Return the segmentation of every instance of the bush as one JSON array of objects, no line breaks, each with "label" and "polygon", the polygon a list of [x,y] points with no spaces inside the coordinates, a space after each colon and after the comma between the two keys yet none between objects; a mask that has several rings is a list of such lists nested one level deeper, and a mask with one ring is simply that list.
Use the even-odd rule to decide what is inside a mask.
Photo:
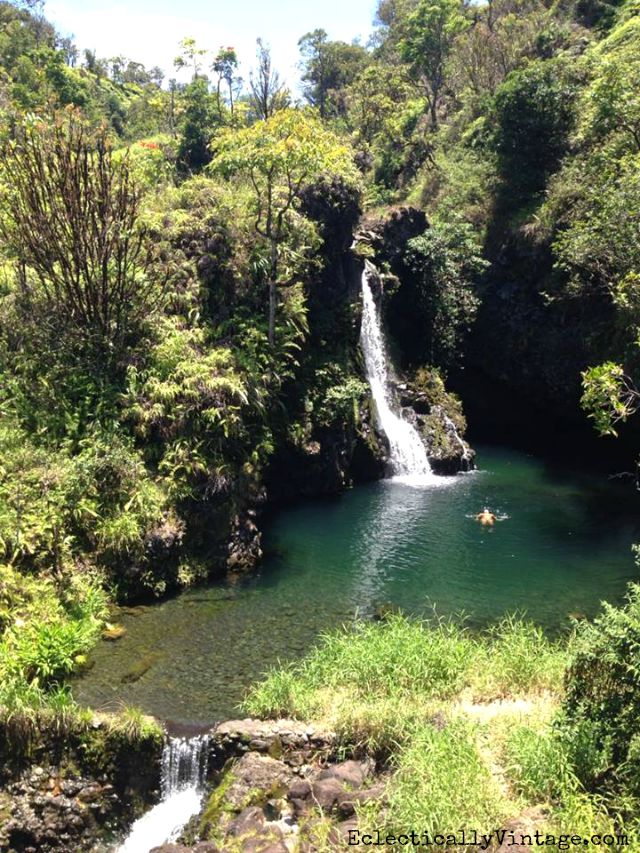
[{"label": "bush", "polygon": [[582,782],[591,789],[604,785],[640,797],[640,586],[634,583],[630,588],[627,605],[619,609],[605,603],[602,615],[591,622],[582,623],[578,626],[575,649],[567,674],[564,726],[570,730],[581,729],[589,741],[591,760],[579,768]]},{"label": "bush", "polygon": [[496,123],[495,140],[499,169],[504,185],[504,194],[514,206],[543,190],[547,179],[558,167],[568,147],[575,120],[575,101],[578,89],[575,69],[575,64],[561,58],[536,62],[519,71],[512,72],[496,93],[494,106]]},{"label": "bush", "polygon": [[24,704],[30,705],[46,702],[48,693],[55,698],[57,689],[62,687],[65,678],[84,663],[86,654],[96,640],[107,613],[106,598],[96,577],[77,573],[66,575],[55,582],[50,578],[28,578],[7,565],[0,565],[0,604],[4,629],[0,642],[0,705],[7,709]]},{"label": "bush", "polygon": [[455,223],[436,223],[421,235],[409,241],[403,263],[408,272],[390,303],[388,311],[390,325],[394,334],[402,343],[404,353],[411,363],[427,364],[448,370],[462,358],[464,338],[475,318],[479,302],[473,288],[487,265],[482,259],[476,236],[471,225]]}]

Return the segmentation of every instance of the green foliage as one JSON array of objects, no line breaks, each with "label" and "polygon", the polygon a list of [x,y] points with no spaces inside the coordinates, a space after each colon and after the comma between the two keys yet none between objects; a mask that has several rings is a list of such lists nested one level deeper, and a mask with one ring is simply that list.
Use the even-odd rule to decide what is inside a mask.
[{"label": "green foliage", "polygon": [[505,752],[505,765],[511,782],[518,793],[526,798],[528,802],[539,803],[562,800],[576,793],[581,788],[573,768],[572,757],[563,738],[556,729],[546,726],[539,729],[526,725],[516,725],[510,730],[504,746]]},{"label": "green foliage", "polygon": [[615,424],[620,421],[624,422],[637,410],[638,393],[624,373],[623,367],[612,362],[608,362],[583,372],[583,394],[581,402],[584,409],[593,420],[596,428],[601,435],[616,435]]},{"label": "green foliage", "polygon": [[211,152],[208,145],[217,122],[217,117],[215,101],[213,97],[209,92],[207,82],[202,79],[194,79],[185,90],[184,97],[185,103],[183,125],[177,153],[178,161],[181,167],[188,172],[198,172],[211,161]]},{"label": "green foliage", "polygon": [[602,785],[635,797],[640,796],[640,669],[640,587],[634,584],[630,588],[627,605],[619,609],[605,603],[603,613],[592,623],[581,623],[578,627],[575,648],[567,674],[566,699],[564,704],[565,724],[569,729],[581,729],[591,742],[591,755],[598,757],[591,767],[581,766],[581,781],[589,788]]},{"label": "green foliage", "polygon": [[557,689],[567,655],[560,645],[550,641],[536,628],[514,619],[507,620],[494,628],[489,635],[472,635],[463,625],[439,619],[434,623],[424,623],[393,615],[382,623],[356,623],[352,628],[324,636],[319,647],[300,663],[272,671],[264,682],[253,687],[245,703],[246,711],[259,715],[326,718],[351,743],[354,739],[373,749],[391,751],[397,743],[404,743],[436,710],[440,701],[449,700],[466,692],[486,698]]},{"label": "green foliage", "polygon": [[[304,186],[323,176],[338,177],[357,186],[358,181],[350,150],[337,136],[325,128],[312,112],[284,109],[246,129],[222,131],[215,140],[212,170],[228,178],[235,178],[247,182],[252,190],[255,232],[267,242],[264,262],[269,288],[269,342],[273,346],[275,341],[278,294],[276,285],[293,283],[291,273],[296,269],[289,262],[307,254],[309,246],[299,239],[302,232],[310,233],[296,215]],[[287,239],[292,232],[296,238],[293,242]]]},{"label": "green foliage", "polygon": [[568,222],[556,239],[554,246],[557,258],[557,266],[568,274],[571,292],[580,295],[590,292],[599,292],[607,296],[620,315],[621,325],[628,325],[630,318],[640,325],[640,315],[638,311],[637,278],[640,267],[640,252],[637,239],[638,221],[640,214],[640,168],[635,155],[627,155],[620,159],[595,154],[586,162],[561,176],[556,192],[561,195],[563,182],[577,189],[568,213],[563,213]]},{"label": "green foliage", "polygon": [[315,381],[311,390],[306,408],[314,424],[321,427],[335,426],[342,428],[349,424],[353,425],[357,422],[359,405],[369,395],[369,389],[367,384],[355,376],[347,374],[339,364],[333,362],[317,367],[314,372]]},{"label": "green foliage", "polygon": [[438,122],[438,110],[445,83],[446,64],[456,38],[469,25],[463,14],[463,6],[456,0],[420,0],[407,18],[404,37],[400,44],[400,51],[403,59],[408,63],[411,74],[418,80],[428,103],[432,127],[436,129]]},{"label": "green foliage", "polygon": [[345,115],[344,90],[360,73],[369,62],[369,55],[366,49],[360,45],[329,41],[326,32],[320,28],[306,34],[299,40],[298,45],[303,58],[302,69],[303,90],[305,97],[311,106],[317,107],[322,118],[333,118]]},{"label": "green foliage", "polygon": [[436,223],[423,234],[409,241],[404,261],[408,274],[388,308],[394,334],[406,342],[404,350],[412,363],[426,363],[446,370],[459,360],[462,354],[464,338],[473,322],[479,303],[474,291],[480,275],[487,266],[481,256],[473,229],[464,223]]},{"label": "green foliage", "polygon": [[305,184],[323,175],[338,175],[357,184],[357,175],[348,146],[334,134],[325,128],[312,112],[287,109],[278,112],[268,120],[240,130],[224,130],[214,140],[215,159],[212,165],[215,170],[227,177],[240,176],[254,184],[256,213],[260,227],[266,229],[269,212],[268,195],[270,187],[279,197],[271,210],[272,217],[286,214]]},{"label": "green foliage", "polygon": [[12,257],[16,260],[16,283],[26,309],[30,314],[39,313],[41,324],[55,325],[58,336],[70,346],[82,346],[86,358],[94,358],[109,371],[114,359],[120,358],[134,327],[156,306],[159,294],[147,276],[151,253],[139,221],[141,192],[135,184],[126,155],[115,158],[105,129],[94,134],[77,112],[67,110],[49,122],[26,120],[16,129],[15,138],[5,144],[0,183],[0,232]]},{"label": "green foliage", "polygon": [[93,644],[106,616],[106,598],[94,576],[75,573],[66,575],[55,582],[49,578],[31,579],[22,576],[9,566],[3,564],[0,568],[0,605],[2,609],[4,629],[0,642],[0,706],[9,707],[22,703],[31,704],[45,691],[58,685],[85,660],[84,656]]},{"label": "green foliage", "polygon": [[454,147],[447,144],[438,149],[434,156],[434,163],[430,163],[420,174],[421,178],[412,194],[410,200],[421,205],[428,205],[428,210],[433,211],[441,222],[461,221],[470,224],[482,239],[491,218],[497,180],[495,158],[488,150],[478,150],[470,145],[460,144]]},{"label": "green foliage", "polygon": [[[230,348],[213,346],[204,329],[184,327],[176,319],[168,320],[158,330],[158,340],[149,353],[147,369],[142,373],[132,366],[129,371],[127,416],[134,422],[137,433],[144,438],[156,436],[166,445],[159,463],[159,471],[165,476],[170,495],[179,499],[191,494],[195,484],[213,477],[227,478],[234,460],[234,448],[240,448],[247,434],[242,415],[251,395],[255,405],[260,406],[260,392],[243,378]],[[214,481],[209,486],[216,489]]]},{"label": "green foliage", "polygon": [[542,190],[548,177],[556,170],[568,149],[570,136],[575,124],[575,103],[578,83],[574,64],[562,58],[533,62],[522,70],[513,72],[495,93],[495,143],[501,177],[505,184],[504,191],[519,202]]},{"label": "green foliage", "polygon": [[432,839],[437,834],[450,835],[456,829],[476,830],[480,833],[499,825],[505,814],[505,803],[497,783],[479,754],[473,724],[461,719],[446,722],[442,729],[428,725],[423,727],[412,742],[400,751],[395,762],[395,772],[389,794],[387,825],[398,833],[405,832],[408,827],[420,827],[420,831],[427,831]]},{"label": "green foliage", "polygon": [[580,138],[591,143],[597,143],[612,136],[637,153],[640,149],[640,100],[638,93],[640,86],[640,17],[635,16],[623,23],[593,49],[590,59],[592,81],[582,96],[580,130]]}]

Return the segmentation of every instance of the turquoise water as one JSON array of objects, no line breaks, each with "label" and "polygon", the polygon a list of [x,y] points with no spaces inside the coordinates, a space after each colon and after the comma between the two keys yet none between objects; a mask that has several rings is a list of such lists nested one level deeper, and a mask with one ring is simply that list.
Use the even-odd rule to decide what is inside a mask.
[{"label": "turquoise water", "polygon": [[[442,479],[442,486],[422,489],[387,481],[359,487],[333,502],[313,502],[279,512],[266,525],[265,543],[268,555],[258,575],[240,585],[221,584],[189,592],[160,604],[123,613],[121,619],[128,633],[116,643],[101,642],[94,653],[94,667],[75,685],[76,698],[98,708],[112,709],[124,702],[141,706],[145,711],[176,722],[204,723],[234,715],[247,685],[273,664],[302,655],[323,631],[359,615],[370,618],[380,606],[391,604],[415,614],[429,614],[434,604],[440,614],[465,612],[472,624],[486,624],[508,611],[522,611],[552,631],[567,625],[569,614],[593,616],[604,599],[620,603],[628,581],[637,577],[630,546],[640,539],[637,492],[594,477],[563,471],[515,451],[480,448],[478,472]],[[486,505],[504,517],[493,529],[482,528],[472,516]],[[139,663],[150,666],[136,681],[128,680]]]}]

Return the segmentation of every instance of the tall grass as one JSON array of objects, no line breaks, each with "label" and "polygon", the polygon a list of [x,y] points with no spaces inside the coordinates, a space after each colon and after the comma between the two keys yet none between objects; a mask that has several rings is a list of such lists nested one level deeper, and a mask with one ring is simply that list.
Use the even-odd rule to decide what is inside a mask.
[{"label": "tall grass", "polygon": [[387,824],[391,829],[400,832],[416,827],[431,834],[449,834],[460,828],[484,832],[498,825],[508,812],[509,808],[497,784],[478,752],[474,723],[458,717],[442,727],[426,726],[416,733],[409,744],[400,751],[395,762],[395,771],[389,793]]},{"label": "tall grass", "polygon": [[462,623],[450,620],[422,622],[395,615],[381,623],[359,623],[323,637],[318,647],[302,662],[272,670],[263,682],[252,688],[244,704],[245,711],[258,716],[288,716],[322,719],[348,738],[374,749],[392,749],[418,725],[422,724],[437,712],[438,704],[464,694],[483,699],[560,689],[566,654],[562,646],[549,640],[540,630],[517,619],[506,619],[486,634],[474,634]]},{"label": "tall grass", "polygon": [[542,803],[549,801],[558,801],[578,793],[581,787],[575,773],[567,747],[557,730],[547,724],[541,729],[524,724],[513,727],[504,743],[505,769],[516,792],[524,796],[529,802]]}]

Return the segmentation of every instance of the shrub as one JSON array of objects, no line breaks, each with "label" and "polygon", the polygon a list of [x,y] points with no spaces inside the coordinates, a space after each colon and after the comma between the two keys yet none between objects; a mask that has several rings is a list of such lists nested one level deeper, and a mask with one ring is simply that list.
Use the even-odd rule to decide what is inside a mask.
[{"label": "shrub", "polygon": [[451,368],[462,356],[464,338],[474,320],[479,303],[473,288],[487,265],[482,259],[476,236],[471,226],[461,223],[437,223],[420,236],[410,240],[403,261],[408,273],[389,305],[389,322],[394,333],[402,342],[406,356],[413,363],[425,363],[445,369]]},{"label": "shrub", "polygon": [[591,766],[579,766],[582,782],[592,789],[603,784],[636,796],[640,795],[640,585],[631,584],[626,607],[617,608],[605,603],[603,613],[592,622],[582,623],[578,626],[575,650],[567,673],[564,726],[570,729],[581,729],[590,743]]},{"label": "shrub", "polygon": [[568,147],[575,120],[574,104],[577,92],[577,83],[574,65],[563,59],[557,58],[552,60],[536,61],[521,70],[512,72],[496,93],[494,106],[496,123],[495,142],[499,167],[505,191],[517,203],[539,192],[544,188],[547,177],[557,169]]}]

